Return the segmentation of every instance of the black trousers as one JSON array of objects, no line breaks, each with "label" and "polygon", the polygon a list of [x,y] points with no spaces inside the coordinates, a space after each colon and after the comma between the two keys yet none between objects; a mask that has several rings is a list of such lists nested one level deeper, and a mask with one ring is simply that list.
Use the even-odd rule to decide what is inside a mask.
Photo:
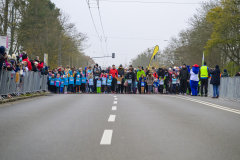
[{"label": "black trousers", "polygon": [[182,80],[181,78],[180,83],[180,89],[183,94],[186,93],[187,87],[187,80]]},{"label": "black trousers", "polygon": [[117,84],[118,92],[119,93],[123,93],[123,85],[121,84]]},{"label": "black trousers", "polygon": [[163,87],[164,89],[163,85],[160,85],[158,88],[158,92],[161,94],[163,94]]},{"label": "black trousers", "polygon": [[148,91],[148,85],[146,83],[145,87],[146,93],[150,92],[152,91]]},{"label": "black trousers", "polygon": [[82,83],[81,86],[82,93],[85,93],[86,91],[86,84],[84,83]]},{"label": "black trousers", "polygon": [[97,86],[97,79],[94,79],[94,81],[93,92],[96,93],[97,91],[96,84]]},{"label": "black trousers", "polygon": [[104,92],[107,90],[106,87],[106,85],[102,85],[101,91]]},{"label": "black trousers", "polygon": [[51,88],[51,92],[55,93],[56,91],[56,87],[53,85],[51,85],[50,88]]},{"label": "black trousers", "polygon": [[141,83],[142,82],[138,81],[138,90],[140,94],[141,92]]},{"label": "black trousers", "polygon": [[117,79],[115,78],[113,78],[112,83],[112,92],[116,92],[117,84]]},{"label": "black trousers", "polygon": [[205,95],[209,94],[208,93],[208,79],[201,79],[201,95],[203,95],[203,87],[205,87]]},{"label": "black trousers", "polygon": [[169,84],[166,80],[166,82],[164,82],[166,88],[166,92],[170,92]]}]

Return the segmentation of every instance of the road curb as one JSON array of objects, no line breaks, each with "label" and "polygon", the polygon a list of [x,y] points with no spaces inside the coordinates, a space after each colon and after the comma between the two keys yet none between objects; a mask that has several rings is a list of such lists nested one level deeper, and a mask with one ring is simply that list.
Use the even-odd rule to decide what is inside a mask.
[{"label": "road curb", "polygon": [[15,97],[13,98],[0,100],[0,104],[11,102],[17,101],[20,100],[27,99],[35,97],[45,96],[51,93],[49,92],[45,92],[43,93],[35,94],[27,96],[19,97]]}]

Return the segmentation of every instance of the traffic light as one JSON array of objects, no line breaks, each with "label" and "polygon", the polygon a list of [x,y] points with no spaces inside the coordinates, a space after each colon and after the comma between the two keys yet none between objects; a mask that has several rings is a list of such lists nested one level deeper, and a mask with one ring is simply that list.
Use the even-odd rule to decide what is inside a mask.
[{"label": "traffic light", "polygon": [[112,58],[115,58],[115,53],[112,53]]}]

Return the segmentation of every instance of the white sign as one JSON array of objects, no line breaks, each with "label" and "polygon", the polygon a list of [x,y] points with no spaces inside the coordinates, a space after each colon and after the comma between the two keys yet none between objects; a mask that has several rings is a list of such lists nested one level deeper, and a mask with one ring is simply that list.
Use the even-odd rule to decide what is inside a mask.
[{"label": "white sign", "polygon": [[47,67],[48,65],[48,54],[44,54],[44,62]]},{"label": "white sign", "polygon": [[8,37],[6,36],[0,36],[0,46],[5,46],[3,47],[8,48]]}]

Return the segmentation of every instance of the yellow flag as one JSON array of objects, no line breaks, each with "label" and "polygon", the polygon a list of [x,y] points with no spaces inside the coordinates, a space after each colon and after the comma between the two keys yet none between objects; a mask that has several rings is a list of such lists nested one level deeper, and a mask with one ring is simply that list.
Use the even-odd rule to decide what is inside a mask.
[{"label": "yellow flag", "polygon": [[158,52],[159,50],[159,46],[157,45],[154,50],[153,54],[149,63],[148,70],[150,68],[151,62],[154,57]]}]

